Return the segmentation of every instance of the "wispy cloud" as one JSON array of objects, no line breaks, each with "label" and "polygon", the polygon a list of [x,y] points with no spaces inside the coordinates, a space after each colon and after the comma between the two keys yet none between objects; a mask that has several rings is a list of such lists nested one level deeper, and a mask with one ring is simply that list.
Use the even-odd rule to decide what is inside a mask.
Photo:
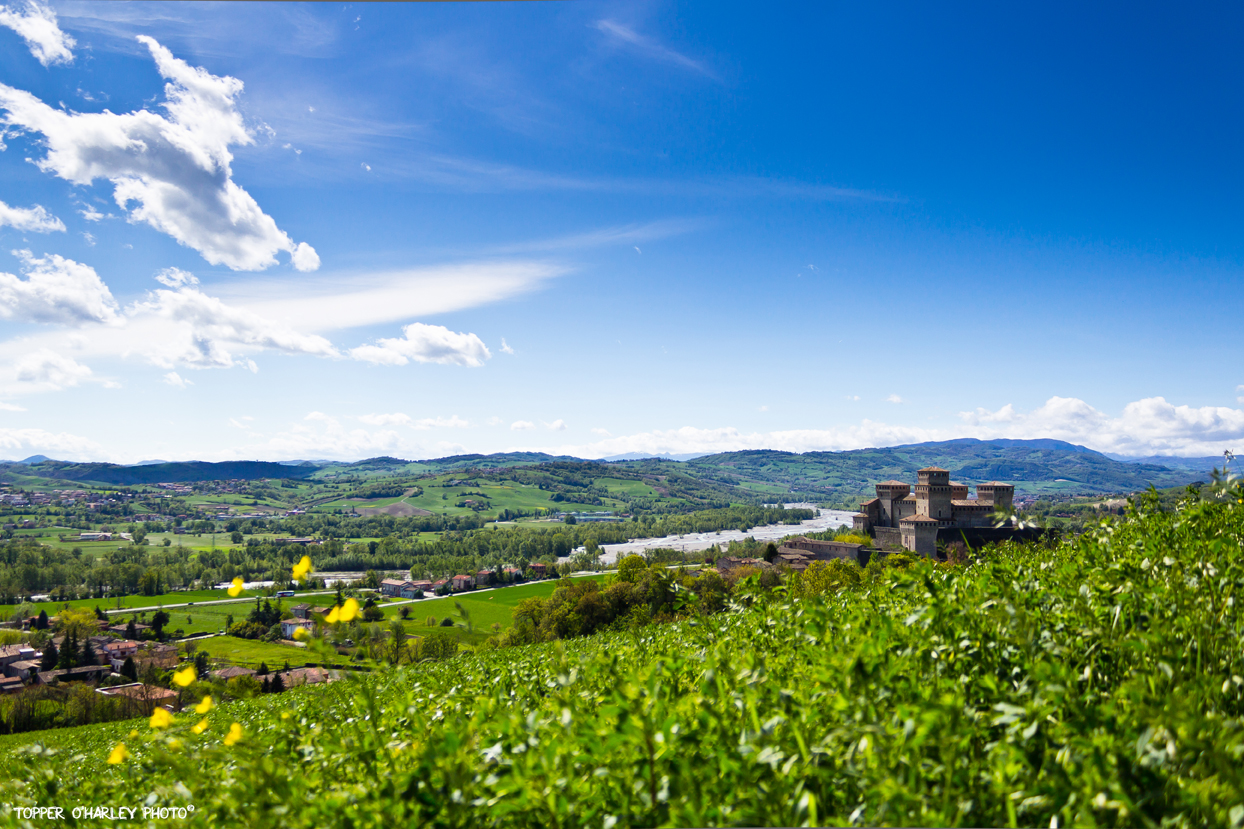
[{"label": "wispy cloud", "polygon": [[72,50],[76,44],[75,40],[59,28],[56,14],[47,5],[36,0],[26,0],[22,8],[0,6],[0,25],[10,28],[25,40],[33,56],[44,66],[72,63],[74,58]]},{"label": "wispy cloud", "polygon": [[590,25],[617,43],[624,44],[645,57],[678,66],[703,75],[714,80],[720,80],[719,76],[703,63],[666,46],[654,38],[640,33],[631,27],[611,19],[602,19]]},{"label": "wispy cloud", "polygon": [[545,239],[494,247],[491,252],[504,254],[581,249],[617,245],[633,246],[637,242],[646,242],[681,235],[707,227],[712,223],[703,219],[666,219],[644,223],[634,223]]},{"label": "wispy cloud", "polygon": [[0,200],[0,227],[9,226],[21,231],[45,233],[55,231],[64,232],[66,228],[62,221],[38,204],[30,208],[13,207]]}]

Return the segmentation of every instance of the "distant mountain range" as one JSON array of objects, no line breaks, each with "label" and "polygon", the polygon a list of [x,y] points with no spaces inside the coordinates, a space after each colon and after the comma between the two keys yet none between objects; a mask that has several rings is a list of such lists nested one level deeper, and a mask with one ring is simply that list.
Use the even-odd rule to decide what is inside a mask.
[{"label": "distant mountain range", "polygon": [[649,455],[633,453],[592,460],[528,452],[459,455],[425,461],[380,457],[350,463],[311,461],[144,462],[134,465],[54,461],[38,454],[22,461],[0,462],[0,480],[12,481],[29,476],[100,484],[132,485],[242,479],[354,479],[409,477],[453,471],[486,470],[560,462],[610,464],[659,474],[661,464],[677,463],[681,474],[694,476],[721,487],[733,487],[748,498],[802,496],[849,503],[856,497],[870,493],[876,482],[894,478],[914,483],[916,470],[930,465],[949,469],[954,480],[969,484],[998,480],[1014,483],[1020,492],[1115,493],[1176,486],[1206,479],[1222,458],[1182,458],[1163,456],[1144,458],[1111,457],[1083,446],[1056,440],[991,440],[962,439],[862,450],[799,453],[759,450],[700,455]]}]

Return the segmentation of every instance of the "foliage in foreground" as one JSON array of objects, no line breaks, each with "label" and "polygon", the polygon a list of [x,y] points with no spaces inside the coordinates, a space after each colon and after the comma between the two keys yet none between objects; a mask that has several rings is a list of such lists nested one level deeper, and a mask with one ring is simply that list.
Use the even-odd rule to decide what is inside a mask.
[{"label": "foliage in foreground", "polygon": [[[188,730],[200,717],[181,714],[168,732],[152,733],[145,722],[63,731],[0,759],[0,801],[16,805],[134,804],[196,806],[188,824],[383,827],[430,824],[445,826],[994,825],[1244,825],[1244,663],[1240,643],[1244,509],[1234,496],[1229,503],[1192,502],[1174,514],[1145,511],[1052,549],[1010,545],[965,568],[916,562],[901,568],[871,568],[858,579],[827,572],[819,590],[805,583],[797,597],[702,619],[541,645],[463,655],[451,661],[225,706],[211,713],[202,736]],[[105,760],[122,739],[133,757],[113,766]],[[225,746],[233,722],[241,723],[241,741]]]}]

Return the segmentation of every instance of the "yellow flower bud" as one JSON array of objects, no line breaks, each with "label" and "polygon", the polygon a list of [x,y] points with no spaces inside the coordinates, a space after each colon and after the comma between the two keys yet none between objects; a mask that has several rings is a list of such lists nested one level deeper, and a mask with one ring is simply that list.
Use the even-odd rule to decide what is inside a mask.
[{"label": "yellow flower bud", "polygon": [[196,713],[201,714],[206,714],[214,707],[212,698],[210,695],[206,695],[201,702],[195,708]]},{"label": "yellow flower bud", "polygon": [[149,721],[150,728],[159,729],[167,728],[173,721],[173,716],[165,709],[157,706],[154,710]]},{"label": "yellow flower bud", "polygon": [[231,726],[229,731],[223,741],[226,746],[232,746],[241,740],[243,735],[241,725],[235,722]]},{"label": "yellow flower bud", "polygon": [[118,743],[111,752],[107,760],[107,764],[121,764],[131,756],[123,743]]}]

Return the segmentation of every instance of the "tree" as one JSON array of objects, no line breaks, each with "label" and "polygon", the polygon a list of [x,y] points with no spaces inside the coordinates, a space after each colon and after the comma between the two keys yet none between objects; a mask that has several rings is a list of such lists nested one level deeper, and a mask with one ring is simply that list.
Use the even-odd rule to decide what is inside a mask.
[{"label": "tree", "polygon": [[243,534],[239,531],[236,530],[231,533],[230,539],[232,544],[241,544],[243,541]]},{"label": "tree", "polygon": [[265,662],[261,662],[259,668],[256,672],[258,676],[265,676],[269,673],[269,669]]},{"label": "tree", "polygon": [[94,665],[97,661],[96,655],[89,639],[86,639],[82,646],[81,657],[80,661],[82,665]]},{"label": "tree", "polygon": [[764,556],[765,561],[771,563],[778,557],[778,548],[772,543],[768,543],[765,549]]},{"label": "tree", "polygon": [[46,630],[49,626],[48,616],[46,610],[41,610],[35,624],[36,629],[41,630]]},{"label": "tree", "polygon": [[285,691],[285,685],[281,674],[279,673],[273,675],[269,689],[271,693],[281,693]]},{"label": "tree", "polygon": [[54,643],[49,642],[43,652],[43,657],[40,666],[40,671],[48,671],[56,669],[59,661],[59,653]]},{"label": "tree", "polygon": [[132,681],[137,681],[138,675],[137,668],[132,656],[127,656],[120,670],[120,674],[126,677]]},{"label": "tree", "polygon": [[62,641],[57,667],[63,669],[71,669],[77,666],[78,645],[76,634],[72,634]]},{"label": "tree", "polygon": [[384,614],[380,607],[373,604],[372,606],[366,608],[363,613],[363,618],[365,622],[381,622],[384,618]]},{"label": "tree", "polygon": [[131,618],[127,624],[126,629],[126,637],[130,640],[137,640],[136,618]]},{"label": "tree", "polygon": [[170,621],[170,617],[168,613],[161,609],[154,614],[151,621],[152,627],[157,637],[162,639],[164,628]]},{"label": "tree", "polygon": [[630,555],[622,559],[618,566],[618,580],[630,583],[639,583],[642,579],[644,574],[647,569],[647,563],[641,556],[635,555]]}]

